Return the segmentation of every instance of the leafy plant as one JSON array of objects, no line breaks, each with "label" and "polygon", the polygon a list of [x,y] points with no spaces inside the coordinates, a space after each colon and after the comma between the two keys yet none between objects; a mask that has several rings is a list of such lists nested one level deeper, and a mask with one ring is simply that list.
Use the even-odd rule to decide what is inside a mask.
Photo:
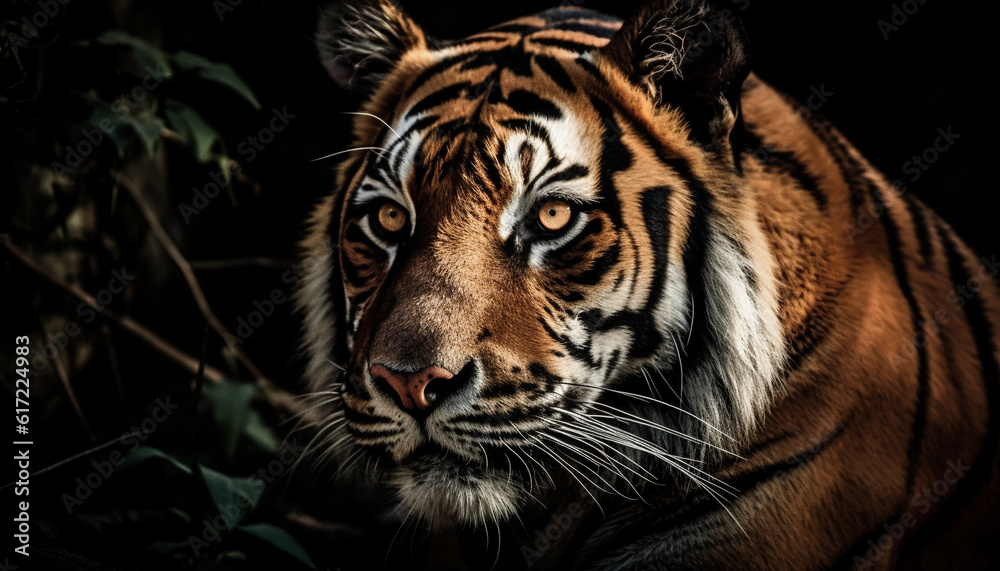
[{"label": "leafy plant", "polygon": [[121,30],[109,30],[98,36],[92,44],[121,52],[129,60],[120,68],[135,78],[135,86],[111,101],[104,99],[98,86],[85,89],[78,95],[89,112],[70,134],[71,142],[63,162],[56,161],[53,166],[58,174],[72,171],[75,166],[70,155],[84,138],[96,146],[94,139],[102,133],[113,142],[118,158],[125,158],[135,140],[147,155],[151,156],[162,139],[168,138],[191,149],[194,158],[202,164],[214,159],[223,167],[229,161],[220,133],[196,110],[194,105],[171,94],[182,91],[181,86],[202,88],[214,84],[232,93],[257,110],[261,105],[250,88],[229,65],[213,61],[184,50],[171,54]]},{"label": "leafy plant", "polygon": [[253,520],[265,489],[264,482],[256,477],[232,477],[196,462],[190,465],[163,451],[150,447],[141,447],[129,455],[119,471],[127,470],[152,463],[161,463],[168,469],[184,476],[180,481],[195,486],[208,501],[196,503],[193,510],[175,507],[169,511],[183,523],[179,529],[185,529],[190,533],[186,539],[161,539],[152,543],[148,549],[156,556],[168,558],[178,564],[207,569],[222,569],[234,562],[249,560],[261,550],[269,550],[283,554],[289,562],[301,568],[316,569],[314,564],[303,546],[291,533],[271,523]]}]

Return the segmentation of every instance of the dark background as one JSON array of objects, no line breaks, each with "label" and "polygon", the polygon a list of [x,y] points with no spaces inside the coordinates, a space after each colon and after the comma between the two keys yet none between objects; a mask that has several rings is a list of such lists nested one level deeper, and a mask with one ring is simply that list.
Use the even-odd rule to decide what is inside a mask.
[{"label": "dark background", "polygon": [[[209,332],[181,277],[153,239],[126,194],[115,190],[114,175],[125,173],[142,183],[161,221],[189,261],[264,257],[268,262],[197,274],[215,313],[231,332],[274,290],[292,293],[282,274],[292,265],[310,206],[331,189],[333,162],[310,160],[349,147],[349,116],[360,101],[338,90],[319,65],[311,39],[320,3],[246,0],[218,15],[219,2],[183,0],[117,1],[72,0],[12,60],[8,49],[0,65],[0,232],[61,279],[94,294],[105,287],[112,269],[126,267],[138,277],[110,307],[131,316],[189,354],[245,380],[246,371],[226,360],[220,339]],[[996,69],[989,18],[971,2],[936,0],[901,2],[820,2],[743,0],[729,3],[745,22],[758,75],[802,102],[816,89],[833,93],[817,112],[832,121],[890,180],[897,179],[946,218],[981,255],[997,254],[995,185],[992,181],[996,103],[991,79]],[[186,461],[197,461],[235,476],[252,473],[269,456],[241,440],[237,454],[221,454],[213,441],[219,415],[206,421],[189,373],[167,361],[144,344],[99,319],[59,353],[66,373],[60,378],[52,367],[32,372],[33,471],[114,439],[149,413],[157,397],[168,393],[184,404],[183,421],[165,425],[150,442]],[[89,158],[85,172],[52,185],[40,183],[39,173],[64,156],[64,145],[78,141],[82,93],[95,90],[107,101],[137,82],[115,70],[122,54],[93,46],[91,39],[108,29],[121,28],[171,54],[183,49],[232,66],[261,101],[260,111],[219,86],[173,86],[170,95],[189,101],[223,138],[215,148],[242,162],[249,181],[234,181],[228,194],[214,200],[186,226],[176,207],[208,182],[215,166],[198,163],[184,146],[160,140],[152,160],[134,146],[120,158],[106,148]],[[82,515],[67,516],[58,498],[108,452],[106,448],[32,479],[33,540],[117,566],[139,561],[170,567],[147,549],[170,528],[156,516],[187,491],[145,472],[117,478],[86,504]],[[386,548],[377,517],[357,513],[364,499],[342,498],[309,478],[292,481],[259,517],[280,522],[300,539],[321,568],[363,562],[365,550]],[[35,351],[66,323],[76,318],[77,301],[4,253],[1,303],[3,336],[31,335]],[[453,39],[559,2],[403,2],[402,6],[430,35]],[[241,346],[275,384],[296,392],[302,364],[296,353],[298,319],[285,302]],[[296,116],[251,162],[237,151],[241,142],[267,125],[276,107]],[[903,170],[905,163],[934,143],[939,128],[961,135],[917,180]],[[253,407],[280,439],[294,423],[258,394]],[[4,1],[0,18],[8,30],[40,8],[33,2]],[[577,4],[626,17],[635,3],[584,1]],[[87,211],[85,240],[67,239],[74,214]],[[877,22],[916,9],[886,40]],[[3,386],[14,394],[7,342],[0,344]],[[308,526],[288,514],[313,517]],[[233,550],[251,549],[237,542]]]}]

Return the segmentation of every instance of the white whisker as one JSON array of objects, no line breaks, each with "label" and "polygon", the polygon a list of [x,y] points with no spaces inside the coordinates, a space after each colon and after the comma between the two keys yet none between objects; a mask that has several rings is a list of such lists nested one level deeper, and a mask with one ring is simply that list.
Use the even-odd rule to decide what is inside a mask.
[{"label": "white whisker", "polygon": [[347,149],[333,153],[320,157],[313,159],[309,162],[315,162],[329,158],[335,156],[342,154],[351,152],[367,150],[383,152],[388,151],[382,147],[354,147],[356,148]]},{"label": "white whisker", "polygon": [[331,360],[327,358],[326,361],[333,366],[346,374],[347,370],[340,366]]},{"label": "white whisker", "polygon": [[373,114],[364,112],[344,112],[344,114],[353,115],[367,116],[376,119],[389,129],[396,137],[397,139],[401,137],[388,123],[379,117]]}]

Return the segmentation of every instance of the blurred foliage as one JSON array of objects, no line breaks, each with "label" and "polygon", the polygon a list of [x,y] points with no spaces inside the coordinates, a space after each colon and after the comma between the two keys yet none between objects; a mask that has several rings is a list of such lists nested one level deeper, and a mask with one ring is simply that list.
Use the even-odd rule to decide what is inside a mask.
[{"label": "blurred foliage", "polygon": [[[154,29],[139,35],[114,26],[113,13],[87,12],[81,0],[76,21],[57,13],[39,17],[36,3],[12,2],[22,15],[0,16],[0,133],[7,158],[0,170],[0,237],[9,250],[38,263],[35,271],[10,254],[1,258],[9,291],[3,298],[2,332],[32,337],[32,403],[35,469],[52,466],[33,478],[34,563],[43,567],[74,566],[218,570],[253,569],[267,563],[290,569],[317,568],[300,539],[303,527],[289,519],[303,507],[295,492],[287,494],[288,476],[303,451],[286,438],[290,409],[273,406],[272,393],[287,394],[282,386],[262,392],[260,379],[220,336],[198,342],[209,318],[194,302],[174,260],[167,256],[167,242],[175,243],[180,255],[197,258],[201,243],[183,232],[175,205],[187,199],[186,180],[206,180],[212,171],[220,173],[234,209],[240,205],[233,184],[238,175],[242,194],[251,203],[259,199],[260,188],[233,158],[230,143],[243,135],[233,126],[233,116],[263,111],[256,93],[233,67],[186,49],[162,50]],[[97,318],[101,310],[129,317],[166,343],[230,377],[212,382],[174,365],[162,352]],[[150,425],[155,405],[165,393],[179,402],[182,411]],[[64,288],[77,288],[97,298],[100,307],[89,307]],[[142,214],[146,208],[164,231],[159,235]],[[124,462],[112,475],[104,469],[124,453]],[[282,383],[293,384],[298,371],[293,368],[281,376]],[[112,289],[108,277],[123,274],[130,277]],[[272,265],[286,269],[292,262],[276,259]],[[226,299],[209,290],[210,304]],[[122,184],[135,188],[137,196],[126,196]],[[220,281],[201,275],[208,288]],[[232,248],[221,259],[238,256]],[[290,254],[292,241],[280,252]]]},{"label": "blurred foliage", "polygon": [[[83,88],[77,93],[83,103],[87,116],[74,123],[67,136],[73,142],[66,146],[65,162],[52,162],[56,174],[70,173],[91,153],[80,151],[99,145],[104,133],[114,144],[118,159],[135,156],[141,151],[151,156],[164,137],[174,136],[176,141],[190,149],[199,163],[206,163],[214,156],[223,172],[229,175],[228,160],[225,145],[216,129],[190,103],[177,99],[179,94],[199,92],[199,83],[213,82],[231,91],[256,109],[260,109],[260,104],[250,89],[231,67],[182,50],[174,54],[168,54],[135,37],[120,30],[108,30],[91,42],[85,42],[81,49],[95,51],[95,61],[117,59],[116,73],[133,77],[135,85],[110,102],[105,97],[106,90],[98,86]],[[110,58],[100,52],[105,47],[124,58]],[[94,165],[108,168],[114,165]]]},{"label": "blurred foliage", "polygon": [[[228,569],[245,567],[248,561],[261,559],[258,551],[271,549],[288,556],[290,568],[316,568],[305,549],[293,535],[275,524],[255,520],[267,483],[258,476],[231,477],[194,460],[186,463],[175,456],[151,447],[140,447],[130,454],[120,468],[120,472],[158,462],[166,466],[167,472],[161,471],[161,490],[171,486],[197,490],[198,501],[191,502],[187,508],[174,506],[165,508],[175,519],[174,524],[161,531],[164,538],[152,542],[147,549],[152,558],[162,562],[164,558],[177,566],[201,569]],[[235,461],[236,444],[245,439],[272,456],[280,445],[274,434],[264,426],[250,402],[256,391],[251,384],[232,381],[225,381],[208,387],[200,412],[212,418],[211,434],[217,437],[209,440],[208,444],[221,444],[226,450],[228,462]],[[142,481],[147,485],[156,483],[143,476]],[[120,485],[130,485],[126,475]],[[175,474],[183,475],[178,479],[170,479]],[[260,541],[245,541],[248,536]],[[283,469],[290,469],[290,465],[282,464]]]}]

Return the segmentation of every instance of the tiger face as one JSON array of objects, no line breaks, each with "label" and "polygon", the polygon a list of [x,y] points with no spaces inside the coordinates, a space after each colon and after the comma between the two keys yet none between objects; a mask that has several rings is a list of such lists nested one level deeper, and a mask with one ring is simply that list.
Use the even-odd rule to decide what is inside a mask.
[{"label": "tiger face", "polygon": [[[400,511],[435,525],[446,521],[479,527],[513,517],[528,499],[578,486],[599,493],[628,495],[646,485],[710,486],[704,466],[754,426],[779,386],[784,350],[768,247],[754,220],[730,137],[737,120],[739,87],[748,73],[738,23],[697,3],[678,2],[641,15],[627,25],[587,10],[556,9],[453,42],[430,41],[393,3],[346,5],[324,14],[318,38],[328,70],[340,83],[371,95],[355,122],[357,148],[340,167],[337,191],[318,209],[307,249],[313,262],[301,302],[307,314],[306,341],[312,357],[308,373],[314,392],[336,395],[323,428],[346,463],[375,466],[375,477],[394,491]],[[707,22],[714,34],[701,38],[681,32]]]}]

